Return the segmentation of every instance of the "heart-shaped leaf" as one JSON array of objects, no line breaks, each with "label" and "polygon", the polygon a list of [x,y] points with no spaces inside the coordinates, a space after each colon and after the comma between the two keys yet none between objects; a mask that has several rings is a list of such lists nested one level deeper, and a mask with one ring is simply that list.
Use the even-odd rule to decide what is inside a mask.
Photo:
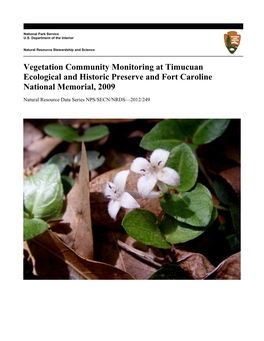
[{"label": "heart-shaped leaf", "polygon": [[203,227],[207,226],[211,218],[213,207],[213,203],[211,194],[207,188],[202,185],[198,183],[194,188],[194,189],[188,192],[182,192],[178,195],[174,194],[168,194],[163,197],[160,202],[161,207],[165,212],[181,222],[183,222],[193,226],[198,226]]},{"label": "heart-shaped leaf", "polygon": [[178,191],[187,191],[191,189],[195,184],[197,179],[198,173],[198,163],[196,158],[189,145],[182,143],[172,149],[170,155],[166,164],[166,166],[175,169],[179,173],[180,177],[180,185],[176,187]]},{"label": "heart-shaped leaf", "polygon": [[226,186],[228,185],[223,182],[224,181],[214,180],[213,184],[214,184],[215,191],[218,199],[223,203],[228,205],[232,203],[233,202],[231,192],[230,194],[230,189]]},{"label": "heart-shaped leaf", "polygon": [[58,167],[61,174],[67,165],[71,165],[73,163],[73,159],[71,155],[67,153],[58,153],[60,154],[56,154],[49,159],[45,164],[45,166],[52,164],[56,164]]},{"label": "heart-shaped leaf", "polygon": [[45,167],[37,173],[28,177],[24,181],[24,205],[25,211],[29,213],[32,217],[47,220],[58,216],[61,212],[63,201],[63,189],[62,185],[59,171],[57,165],[52,164],[46,167]]},{"label": "heart-shaped leaf", "polygon": [[[158,148],[161,148],[170,151],[176,146],[182,143],[187,141],[187,137],[180,128],[179,121],[175,120],[163,120],[157,124],[150,132],[144,135],[139,145],[144,149],[152,151]],[[192,149],[196,149],[197,146],[192,145]]]},{"label": "heart-shaped leaf", "polygon": [[102,124],[98,125],[96,125],[89,128],[85,130],[83,135],[81,136],[77,136],[75,139],[75,141],[82,142],[80,141],[84,140],[84,142],[96,141],[109,134],[109,130],[107,126]]},{"label": "heart-shaped leaf", "polygon": [[62,125],[58,123],[53,123],[45,126],[44,129],[45,133],[50,136],[62,139],[63,140],[70,143],[76,142],[80,142],[84,139],[84,142],[88,142],[98,140],[103,137],[109,134],[109,130],[108,127],[102,124],[93,126],[85,130],[83,135],[78,135],[78,130],[70,126],[64,125]]},{"label": "heart-shaped leaf", "polygon": [[229,124],[230,120],[228,119],[180,119],[180,127],[184,133],[188,136],[192,138],[193,143],[199,145],[208,143],[214,140],[223,134]]},{"label": "heart-shaped leaf", "polygon": [[169,243],[173,243],[173,244],[186,242],[195,238],[202,234],[214,221],[217,218],[218,214],[217,210],[214,207],[210,221],[208,225],[204,227],[197,227],[186,224],[175,219],[167,214],[166,214],[162,217],[161,224],[161,229],[166,239]]},{"label": "heart-shaped leaf", "polygon": [[48,224],[44,221],[41,219],[24,219],[23,238],[24,241],[31,239],[36,236],[44,232],[48,228]]},{"label": "heart-shaped leaf", "polygon": [[[93,170],[99,167],[104,163],[105,159],[105,157],[96,151],[87,151],[86,153],[88,161],[89,169],[89,171]],[[78,164],[80,164],[81,160],[81,152],[79,152],[75,157],[74,162]]]},{"label": "heart-shaped leaf", "polygon": [[44,129],[45,133],[50,136],[62,139],[63,140],[70,143],[74,142],[77,136],[78,136],[78,130],[70,126],[64,125],[62,125],[58,123],[53,123],[45,126]]},{"label": "heart-shaped leaf", "polygon": [[122,224],[127,233],[132,237],[138,241],[147,245],[151,245],[155,247],[167,249],[171,248],[170,244],[166,242],[163,236],[159,227],[160,222],[155,215],[151,212],[147,210],[141,209],[137,209],[128,213],[123,219]]}]

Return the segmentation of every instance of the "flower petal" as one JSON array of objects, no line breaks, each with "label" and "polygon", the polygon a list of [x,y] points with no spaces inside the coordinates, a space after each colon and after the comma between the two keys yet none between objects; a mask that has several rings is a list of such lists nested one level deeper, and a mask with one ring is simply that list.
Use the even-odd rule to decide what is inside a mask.
[{"label": "flower petal", "polygon": [[139,158],[134,159],[132,163],[130,168],[133,172],[141,174],[145,174],[148,169],[149,165],[149,161],[146,159],[142,157],[137,157]]},{"label": "flower petal", "polygon": [[113,194],[114,190],[116,187],[112,182],[108,182],[105,187],[104,193],[105,197],[109,197],[111,198]]},{"label": "flower petal", "polygon": [[163,182],[159,180],[158,180],[157,184],[159,188],[163,193],[167,193],[168,192],[168,188],[166,184]]},{"label": "flower petal", "polygon": [[164,167],[164,166],[166,163],[170,154],[170,152],[166,150],[162,149],[159,148],[159,149],[154,150],[150,157],[150,162],[154,164],[159,166],[160,168]]},{"label": "flower petal", "polygon": [[108,205],[108,212],[111,218],[115,220],[118,212],[121,206],[120,202],[117,200],[111,200]]},{"label": "flower petal", "polygon": [[173,169],[168,167],[166,167],[157,173],[158,180],[159,180],[171,186],[176,186],[180,185],[180,177],[178,173]]},{"label": "flower petal", "polygon": [[119,191],[124,191],[126,183],[126,181],[130,171],[128,170],[123,170],[125,171],[121,171],[116,174],[113,181],[116,186],[117,187]]},{"label": "flower petal", "polygon": [[155,175],[149,174],[145,176],[143,176],[139,179],[137,184],[138,190],[142,197],[142,198],[146,198],[152,190],[156,183],[157,183],[157,179]]},{"label": "flower petal", "polygon": [[130,209],[138,208],[141,206],[138,203],[129,193],[125,192],[124,192],[120,198],[120,205],[125,208]]}]

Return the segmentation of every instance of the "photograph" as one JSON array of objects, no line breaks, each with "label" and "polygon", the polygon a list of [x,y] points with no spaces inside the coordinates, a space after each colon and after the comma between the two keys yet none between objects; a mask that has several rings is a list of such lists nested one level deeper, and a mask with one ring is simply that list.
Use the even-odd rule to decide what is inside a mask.
[{"label": "photograph", "polygon": [[24,279],[100,279],[183,280],[188,279],[205,280],[214,279],[237,280],[241,279],[240,260],[240,202],[241,198],[240,181],[241,160],[240,155],[241,123],[239,119],[92,119],[24,119],[24,183],[23,187],[24,221]]}]

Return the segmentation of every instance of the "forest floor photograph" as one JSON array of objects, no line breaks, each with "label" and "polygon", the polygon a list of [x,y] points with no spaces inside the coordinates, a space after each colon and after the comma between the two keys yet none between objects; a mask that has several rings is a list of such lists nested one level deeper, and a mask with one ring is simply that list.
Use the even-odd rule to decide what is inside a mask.
[{"label": "forest floor photograph", "polygon": [[113,279],[150,280],[241,280],[241,230],[240,226],[241,188],[240,180],[241,170],[241,119],[23,119],[23,212],[23,275],[24,280],[58,279],[71,280],[108,280]]}]

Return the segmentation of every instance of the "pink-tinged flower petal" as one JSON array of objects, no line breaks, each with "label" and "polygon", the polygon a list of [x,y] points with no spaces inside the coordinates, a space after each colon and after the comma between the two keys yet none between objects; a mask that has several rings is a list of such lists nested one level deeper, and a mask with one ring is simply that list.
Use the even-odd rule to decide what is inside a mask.
[{"label": "pink-tinged flower petal", "polygon": [[120,198],[120,200],[119,200],[122,207],[129,209],[133,209],[138,208],[141,206],[138,203],[129,193],[125,192],[124,192]]},{"label": "pink-tinged flower petal", "polygon": [[157,165],[161,168],[164,167],[164,166],[166,163],[170,154],[170,152],[166,150],[162,149],[158,149],[154,150],[150,157],[150,162],[153,164]]},{"label": "pink-tinged flower petal", "polygon": [[130,168],[133,172],[141,174],[145,174],[147,172],[149,165],[149,164],[148,160],[142,157],[137,157],[139,158],[134,159],[132,163]]},{"label": "pink-tinged flower petal", "polygon": [[166,167],[159,171],[157,175],[158,179],[159,180],[171,186],[176,186],[180,185],[180,177],[178,173],[173,169],[168,167]]},{"label": "pink-tinged flower petal", "polygon": [[124,191],[126,183],[126,181],[130,171],[128,170],[123,170],[125,171],[121,171],[116,174],[113,181],[116,186],[117,187],[119,191]]},{"label": "pink-tinged flower petal", "polygon": [[120,202],[117,200],[111,200],[108,204],[108,212],[111,218],[115,220],[121,206]]},{"label": "pink-tinged flower petal", "polygon": [[143,198],[146,198],[152,190],[156,184],[157,183],[157,179],[155,175],[149,174],[145,176],[142,176],[138,181],[137,185],[139,193],[141,194]]}]

